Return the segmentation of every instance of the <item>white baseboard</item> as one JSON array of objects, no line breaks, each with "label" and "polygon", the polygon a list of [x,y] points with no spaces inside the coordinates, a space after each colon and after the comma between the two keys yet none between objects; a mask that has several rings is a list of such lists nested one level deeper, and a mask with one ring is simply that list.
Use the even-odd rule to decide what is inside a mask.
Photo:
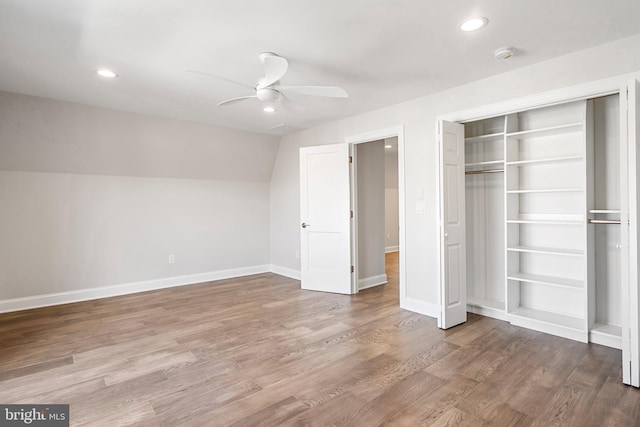
[{"label": "white baseboard", "polygon": [[405,297],[407,298],[401,298],[400,303],[400,307],[403,309],[425,315],[431,317],[433,317],[437,319],[440,315],[440,306],[435,304],[428,303],[411,298]]},{"label": "white baseboard", "polygon": [[55,293],[19,298],[4,300],[0,300],[0,313],[10,312],[90,300],[136,293],[160,289],[194,284],[270,272],[268,264],[255,266],[209,272],[129,283],[110,286]]},{"label": "white baseboard", "polygon": [[358,280],[358,290],[362,290],[381,285],[386,284],[388,280],[386,274],[382,274],[380,275],[372,276]]},{"label": "white baseboard", "polygon": [[393,246],[385,247],[385,253],[398,252],[399,250],[399,246],[397,245],[395,246]]},{"label": "white baseboard", "polygon": [[281,275],[287,277],[298,280],[301,280],[301,273],[300,271],[276,265],[270,265],[269,267],[269,271],[275,274]]},{"label": "white baseboard", "polygon": [[467,304],[467,311],[472,313],[482,315],[482,316],[494,318],[499,320],[508,321],[508,315],[504,310],[496,309],[489,307],[482,307],[471,304]]},{"label": "white baseboard", "polygon": [[592,330],[589,334],[589,341],[592,343],[606,346],[622,350],[622,337],[598,331]]}]

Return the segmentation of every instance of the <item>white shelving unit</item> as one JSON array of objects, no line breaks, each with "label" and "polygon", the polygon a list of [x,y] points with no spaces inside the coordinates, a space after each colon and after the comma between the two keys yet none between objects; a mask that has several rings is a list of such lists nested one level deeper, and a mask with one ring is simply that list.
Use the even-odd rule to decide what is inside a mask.
[{"label": "white shelving unit", "polygon": [[[587,114],[588,102],[583,101],[548,108],[521,112],[507,116],[505,145],[507,162],[505,203],[507,219],[506,231],[507,312],[512,323],[582,341],[588,341],[588,274],[586,270],[587,244],[587,225],[584,213],[589,199],[586,166],[589,136]],[[512,248],[541,247],[545,250],[512,250]],[[557,238],[568,234],[572,236],[571,240]]]},{"label": "white shelving unit", "polygon": [[468,311],[507,320],[513,324],[585,342],[589,341],[620,348],[621,342],[620,254],[619,207],[619,149],[616,132],[619,126],[618,95],[578,101],[465,123],[467,305]]}]

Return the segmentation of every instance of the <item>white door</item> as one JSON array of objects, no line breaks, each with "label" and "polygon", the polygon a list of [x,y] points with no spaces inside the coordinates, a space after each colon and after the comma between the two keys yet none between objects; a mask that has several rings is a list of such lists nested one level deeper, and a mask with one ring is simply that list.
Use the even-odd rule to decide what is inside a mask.
[{"label": "white door", "polygon": [[441,273],[440,282],[440,302],[441,306],[438,324],[440,328],[446,329],[467,321],[467,285],[464,202],[464,125],[443,121],[440,124],[440,219],[441,223],[440,232],[441,263],[440,268]]},{"label": "white door", "polygon": [[349,146],[347,143],[300,148],[301,252],[301,289],[347,294],[352,294],[351,231],[350,180]]},{"label": "white door", "polygon": [[[621,214],[623,247],[622,284],[623,306],[622,320],[623,340],[623,382],[640,388],[640,319],[638,311],[640,307],[640,297],[638,287],[638,266],[640,252],[637,247],[640,239],[640,231],[638,227],[638,220],[640,216],[640,207],[638,199],[638,190],[640,190],[640,179],[638,168],[640,164],[640,134],[637,127],[640,123],[640,85],[635,79],[628,83],[626,109],[627,107],[626,124],[623,115],[621,134],[627,138],[621,142],[621,159],[627,158],[627,171],[622,170],[622,190],[627,194],[626,206],[621,206]],[[620,111],[624,115],[624,108]],[[623,203],[626,197],[622,197]],[[628,223],[628,227],[623,226]]]},{"label": "white door", "polygon": [[440,295],[441,313],[437,323],[440,328],[446,329],[465,322],[467,318],[466,299],[466,253],[465,230],[465,196],[464,153],[464,126],[456,123],[441,121],[439,130],[440,140],[440,189],[441,193],[440,202],[440,214],[441,222],[440,233],[441,253],[440,278],[441,290]]}]

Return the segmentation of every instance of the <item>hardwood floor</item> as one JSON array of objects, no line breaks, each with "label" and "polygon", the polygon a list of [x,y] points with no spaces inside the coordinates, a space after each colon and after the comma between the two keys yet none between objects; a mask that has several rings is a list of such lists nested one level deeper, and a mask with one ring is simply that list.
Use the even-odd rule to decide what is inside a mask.
[{"label": "hardwood floor", "polygon": [[389,284],[348,296],[301,291],[297,281],[270,274],[0,315],[0,403],[70,403],[72,425],[216,426],[319,425],[370,426],[464,425],[509,426],[521,425],[640,426],[640,390],[621,384],[621,353],[614,349],[575,342],[512,326],[502,321],[471,315],[468,323],[446,331],[438,330],[435,320],[398,308],[397,257],[388,255]]}]

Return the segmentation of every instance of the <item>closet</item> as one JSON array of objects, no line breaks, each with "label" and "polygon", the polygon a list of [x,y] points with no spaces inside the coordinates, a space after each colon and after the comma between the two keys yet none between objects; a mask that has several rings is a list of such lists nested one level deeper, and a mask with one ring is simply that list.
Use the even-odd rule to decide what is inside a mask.
[{"label": "closet", "polygon": [[592,342],[622,349],[622,307],[621,276],[623,267],[621,233],[621,184],[625,175],[621,173],[620,102],[618,93],[600,97],[552,105],[464,123],[464,244],[466,253],[457,260],[465,262],[466,278],[466,309],[471,312],[506,320],[516,325],[584,342]]},{"label": "closet", "polygon": [[440,299],[438,326],[446,329],[466,321],[468,312],[498,318],[519,326],[583,342],[589,342],[621,349],[623,382],[640,388],[640,291],[638,266],[640,262],[640,172],[640,83],[621,77],[437,117],[440,165],[439,166],[439,271]]}]

